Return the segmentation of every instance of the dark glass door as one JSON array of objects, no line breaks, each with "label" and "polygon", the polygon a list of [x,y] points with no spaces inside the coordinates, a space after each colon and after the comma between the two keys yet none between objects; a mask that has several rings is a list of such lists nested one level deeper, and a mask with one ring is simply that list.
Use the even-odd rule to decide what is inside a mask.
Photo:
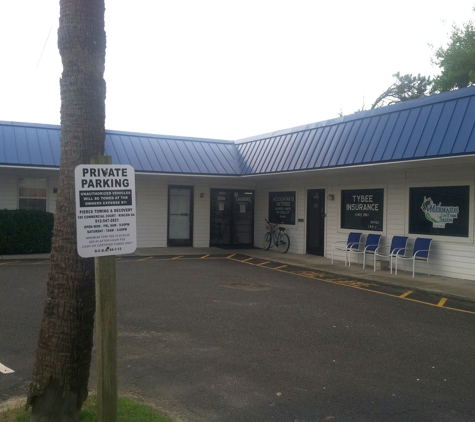
[{"label": "dark glass door", "polygon": [[193,218],[193,187],[187,186],[169,186],[168,217],[168,246],[192,246]]},{"label": "dark glass door", "polygon": [[307,191],[307,253],[322,256],[324,256],[325,213],[325,189],[312,189]]},{"label": "dark glass door", "polygon": [[210,246],[249,247],[253,246],[254,196],[254,192],[242,190],[220,189],[211,189],[211,196],[210,229]]}]

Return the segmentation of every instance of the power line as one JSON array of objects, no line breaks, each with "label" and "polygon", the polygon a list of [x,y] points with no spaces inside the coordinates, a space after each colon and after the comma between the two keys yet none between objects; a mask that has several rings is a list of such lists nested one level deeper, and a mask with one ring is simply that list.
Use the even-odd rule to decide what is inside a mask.
[{"label": "power line", "polygon": [[45,50],[47,44],[53,27],[53,23],[52,23],[50,28],[45,42],[39,58],[37,64],[35,68],[35,73],[37,69],[43,56],[43,54]]}]

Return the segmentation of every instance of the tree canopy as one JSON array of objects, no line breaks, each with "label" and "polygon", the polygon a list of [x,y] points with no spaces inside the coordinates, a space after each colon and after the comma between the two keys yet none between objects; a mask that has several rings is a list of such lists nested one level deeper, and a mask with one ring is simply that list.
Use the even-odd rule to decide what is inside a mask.
[{"label": "tree canopy", "polygon": [[432,63],[441,69],[441,74],[435,77],[432,92],[442,92],[465,87],[475,84],[475,24],[472,20],[459,27],[453,24],[449,42],[446,47],[439,47],[435,52]]},{"label": "tree canopy", "polygon": [[[426,96],[431,94],[443,92],[475,85],[475,22],[470,21],[460,26],[454,24],[446,46],[435,50],[431,62],[440,69],[441,73],[433,78],[419,74],[415,76],[411,74],[401,75],[399,71],[392,76],[396,79],[373,103],[371,109],[389,105]],[[364,110],[364,106],[359,111]]]},{"label": "tree canopy", "polygon": [[429,94],[431,86],[433,82],[431,78],[419,74],[416,76],[409,74],[402,75],[398,72],[392,76],[396,78],[396,81],[385,90],[372,104],[371,109],[418,98],[423,97]]}]

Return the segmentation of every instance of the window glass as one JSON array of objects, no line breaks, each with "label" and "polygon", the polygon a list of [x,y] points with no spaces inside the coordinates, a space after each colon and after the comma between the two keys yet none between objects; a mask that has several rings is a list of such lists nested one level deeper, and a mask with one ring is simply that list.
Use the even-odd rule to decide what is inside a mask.
[{"label": "window glass", "polygon": [[19,209],[32,210],[39,210],[46,211],[47,183],[46,179],[20,178],[19,181]]},{"label": "window glass", "polygon": [[384,189],[380,188],[376,189],[368,189],[346,190],[341,190],[341,228],[350,229],[378,231],[383,231],[384,207]]},{"label": "window glass", "polygon": [[284,192],[269,192],[269,222],[273,223],[282,224],[295,225],[296,213],[296,191],[288,191]]},{"label": "window glass", "polygon": [[428,187],[414,187],[409,189],[409,233],[414,234],[466,237],[469,237],[470,194],[470,186],[430,186]]}]

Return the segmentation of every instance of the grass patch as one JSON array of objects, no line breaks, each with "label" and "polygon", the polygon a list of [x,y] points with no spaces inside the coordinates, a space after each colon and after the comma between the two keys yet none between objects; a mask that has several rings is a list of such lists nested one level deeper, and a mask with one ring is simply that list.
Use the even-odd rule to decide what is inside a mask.
[{"label": "grass patch", "polygon": [[[155,410],[145,405],[139,403],[127,397],[118,397],[117,422],[173,422],[173,420],[160,414]],[[24,403],[8,410],[0,411],[0,422],[28,422],[31,414],[31,408],[28,412],[24,411]],[[80,422],[97,422],[97,396],[89,396],[82,408],[79,419]]]}]

